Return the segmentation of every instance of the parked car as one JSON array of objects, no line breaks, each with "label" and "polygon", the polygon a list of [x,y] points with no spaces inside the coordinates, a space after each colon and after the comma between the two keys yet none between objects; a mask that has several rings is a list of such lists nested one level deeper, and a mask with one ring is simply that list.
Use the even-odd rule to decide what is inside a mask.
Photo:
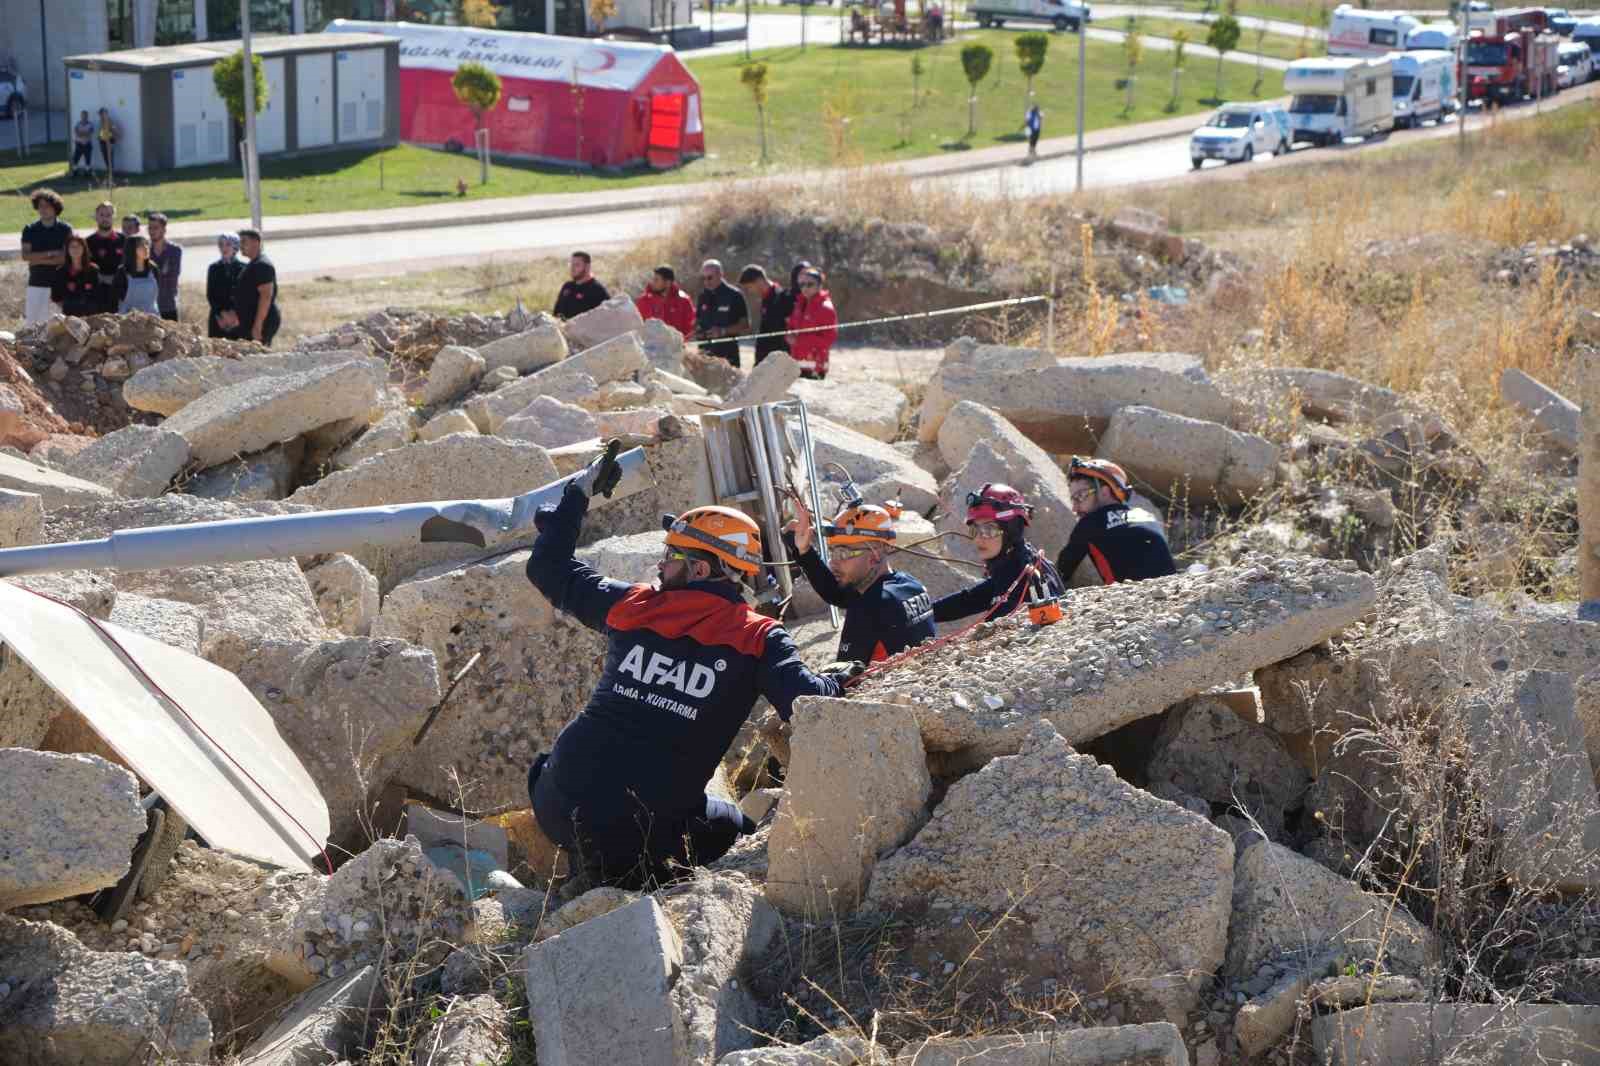
[{"label": "parked car", "polygon": [[1558,80],[1562,88],[1569,88],[1585,84],[1594,76],[1595,56],[1585,44],[1567,42],[1558,47]]},{"label": "parked car", "polygon": [[1281,106],[1267,104],[1229,103],[1224,105],[1208,119],[1206,124],[1191,135],[1190,150],[1192,166],[1198,170],[1206,159],[1218,159],[1227,162],[1250,162],[1256,154],[1281,154],[1290,150],[1291,132],[1288,114]]},{"label": "parked car", "polygon": [[17,110],[25,108],[27,89],[21,76],[12,71],[0,69],[0,120],[13,118]]},{"label": "parked car", "polygon": [[1062,31],[1076,31],[1080,25],[1092,21],[1090,5],[1069,0],[975,0],[968,12],[983,28],[1003,26],[1007,21],[1036,22],[1050,23],[1055,29]]}]

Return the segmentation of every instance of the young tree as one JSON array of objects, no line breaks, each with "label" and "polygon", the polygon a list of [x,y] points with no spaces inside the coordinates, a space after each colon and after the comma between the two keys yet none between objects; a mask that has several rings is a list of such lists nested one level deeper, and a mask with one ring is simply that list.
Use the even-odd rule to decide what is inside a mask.
[{"label": "young tree", "polygon": [[1173,36],[1173,64],[1172,68],[1173,78],[1171,99],[1166,110],[1174,113],[1178,108],[1181,89],[1181,78],[1183,73],[1187,46],[1191,38],[1186,30],[1178,29]]},{"label": "young tree", "polygon": [[483,133],[485,115],[497,105],[502,96],[502,84],[499,76],[483,64],[470,61],[461,64],[452,78],[452,88],[457,99],[472,111],[475,121],[475,144],[480,163],[480,182],[486,184],[488,180],[488,158],[486,148],[486,137]]},{"label": "young tree", "polygon": [[1252,96],[1259,96],[1263,80],[1263,72],[1262,68],[1264,48],[1264,40],[1267,30],[1267,25],[1264,21],[1257,25],[1255,41],[1257,57],[1257,65],[1256,78],[1252,90]]},{"label": "young tree", "polygon": [[[213,84],[218,95],[223,100],[234,123],[241,127],[245,120],[245,109],[243,71],[243,55],[242,50],[217,61],[213,67]],[[270,91],[259,54],[252,54],[254,101],[254,110],[258,114],[265,108]]]},{"label": "young tree", "polygon": [[1133,109],[1137,66],[1142,56],[1142,38],[1137,28],[1137,21],[1130,16],[1128,29],[1123,42],[1123,48],[1128,67],[1127,83],[1126,87],[1127,93],[1125,108],[1125,114],[1131,114]]},{"label": "young tree", "polygon": [[926,71],[920,53],[914,53],[911,58],[911,72],[913,80],[913,95],[912,108],[915,109],[920,106],[920,80]]},{"label": "young tree", "polygon": [[757,62],[746,65],[741,71],[740,80],[750,92],[758,113],[758,125],[760,136],[761,164],[765,165],[768,161],[768,152],[765,128],[765,109],[768,99],[768,68],[766,64]]},{"label": "young tree", "polygon": [[1027,80],[1027,95],[1030,100],[1034,97],[1033,80],[1043,67],[1050,42],[1049,34],[1038,31],[1030,31],[1017,36],[1013,41],[1021,72]]},{"label": "young tree", "polygon": [[1241,36],[1241,28],[1236,18],[1225,14],[1212,23],[1207,35],[1206,44],[1217,51],[1218,55],[1215,99],[1220,101],[1222,97],[1222,64],[1226,53],[1236,48]]},{"label": "young tree", "polygon": [[993,61],[994,51],[987,45],[977,42],[972,42],[962,47],[960,58],[965,76],[969,83],[969,127],[967,135],[973,137],[976,133],[976,118],[977,86],[988,74]]}]

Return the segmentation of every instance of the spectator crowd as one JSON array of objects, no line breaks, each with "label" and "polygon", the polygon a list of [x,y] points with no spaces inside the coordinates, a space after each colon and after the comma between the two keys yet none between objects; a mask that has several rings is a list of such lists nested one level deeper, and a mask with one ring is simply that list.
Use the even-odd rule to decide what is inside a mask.
[{"label": "spectator crowd", "polygon": [[[773,280],[763,266],[751,263],[740,271],[736,285],[730,283],[719,259],[708,259],[700,265],[700,294],[693,298],[679,286],[675,270],[669,265],[657,266],[634,303],[643,319],[659,319],[680,332],[687,340],[699,343],[704,354],[724,359],[737,368],[741,365],[741,338],[750,340],[756,365],[775,352],[786,352],[800,365],[803,378],[825,379],[831,350],[837,338],[838,316],[821,270],[806,260],[794,265],[787,276],[787,288]],[[571,255],[569,266],[570,279],[562,285],[553,309],[557,318],[568,319],[598,307],[611,297],[606,287],[593,276],[591,255],[579,250]]]},{"label": "spectator crowd", "polygon": [[[184,248],[167,237],[168,217],[152,211],[142,223],[138,215],[126,214],[116,230],[116,206],[108,200],[95,207],[93,231],[79,233],[62,218],[65,201],[51,189],[38,189],[30,199],[39,219],[23,228],[20,253],[28,268],[24,309],[25,324],[43,323],[56,313],[81,317],[96,314],[140,311],[176,322],[180,317],[179,284],[183,269]],[[247,229],[217,236],[219,259],[207,269],[207,333],[213,337],[258,341],[269,346],[280,325],[275,267],[263,251],[260,231]]]}]

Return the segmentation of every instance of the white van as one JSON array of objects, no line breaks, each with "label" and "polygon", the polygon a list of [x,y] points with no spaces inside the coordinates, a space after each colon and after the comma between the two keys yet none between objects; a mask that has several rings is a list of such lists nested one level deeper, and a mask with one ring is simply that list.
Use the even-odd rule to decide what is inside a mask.
[{"label": "white van", "polygon": [[1379,57],[1396,50],[1404,49],[1409,35],[1423,25],[1415,17],[1401,12],[1381,11],[1358,8],[1346,3],[1340,5],[1333,11],[1328,29],[1327,52],[1328,56],[1354,56]]},{"label": "white van", "polygon": [[1600,64],[1600,17],[1591,17],[1579,21],[1575,24],[1571,37],[1571,43],[1586,45],[1594,54],[1596,64]]},{"label": "white van", "polygon": [[977,0],[968,12],[983,28],[1000,27],[1008,21],[1049,23],[1059,31],[1076,31],[1081,24],[1091,21],[1091,11],[1088,3],[1078,3],[1071,0]]},{"label": "white van", "polygon": [[1398,128],[1413,128],[1427,121],[1438,121],[1450,108],[1455,95],[1454,69],[1456,59],[1451,53],[1440,51],[1408,51],[1392,53],[1389,57],[1393,72],[1394,123]]},{"label": "white van", "polygon": [[1406,50],[1435,50],[1455,53],[1459,43],[1459,24],[1447,21],[1427,23],[1412,31],[1407,38],[1404,46]]},{"label": "white van", "polygon": [[1581,86],[1593,78],[1596,57],[1586,44],[1568,42],[1560,45],[1558,52],[1558,80],[1562,88]]},{"label": "white van", "polygon": [[1292,96],[1289,112],[1294,140],[1333,146],[1350,137],[1370,137],[1390,131],[1394,124],[1392,67],[1388,59],[1330,58],[1297,59],[1286,69],[1284,83],[1285,91]]},{"label": "white van", "polygon": [[1292,133],[1288,116],[1283,107],[1274,104],[1250,103],[1227,103],[1211,116],[1204,125],[1193,132],[1190,143],[1191,164],[1198,170],[1206,159],[1218,159],[1228,162],[1249,162],[1257,155],[1287,153],[1290,149]]}]

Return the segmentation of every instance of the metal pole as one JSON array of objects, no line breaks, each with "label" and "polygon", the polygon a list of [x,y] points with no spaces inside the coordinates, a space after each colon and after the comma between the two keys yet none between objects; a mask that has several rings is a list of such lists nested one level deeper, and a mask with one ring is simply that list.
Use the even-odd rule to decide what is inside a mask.
[{"label": "metal pole", "polygon": [[41,38],[41,58],[44,86],[44,101],[46,116],[46,133],[45,144],[49,144],[53,137],[52,128],[50,90],[51,66],[48,55],[48,48],[46,4],[45,0],[40,0]]},{"label": "metal pole", "polygon": [[251,47],[250,0],[240,0],[242,61],[241,71],[244,89],[244,120],[246,147],[246,181],[253,228],[259,231],[262,226],[262,214],[260,193],[256,125],[253,57]]},{"label": "metal pole", "polygon": [[1084,10],[1080,8],[1078,23],[1079,48],[1078,65],[1077,111],[1076,192],[1082,193],[1083,188],[1085,103],[1086,81],[1086,27],[1083,20]]},{"label": "metal pole", "polygon": [[1468,66],[1467,61],[1469,25],[1469,0],[1459,0],[1461,13],[1461,26],[1458,44],[1458,72],[1460,103],[1458,118],[1458,149],[1463,153],[1466,147],[1465,134],[1470,102]]},{"label": "metal pole", "polygon": [[746,27],[745,50],[745,59],[748,63],[751,58],[750,44],[751,22],[751,0],[745,0]]}]

